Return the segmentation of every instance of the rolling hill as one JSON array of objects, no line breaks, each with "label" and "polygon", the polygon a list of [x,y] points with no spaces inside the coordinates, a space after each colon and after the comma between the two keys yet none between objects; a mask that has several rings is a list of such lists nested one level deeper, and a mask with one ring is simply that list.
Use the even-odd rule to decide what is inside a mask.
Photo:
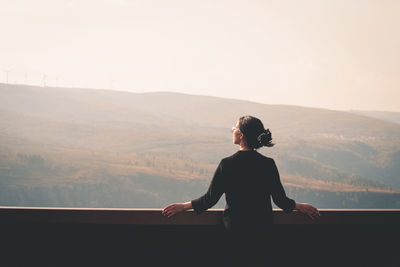
[{"label": "rolling hill", "polygon": [[352,110],[348,111],[355,114],[356,114],[379,119],[387,121],[394,122],[400,124],[400,112],[396,112],[378,111],[370,111]]},{"label": "rolling hill", "polygon": [[246,101],[205,96],[163,92],[145,93],[132,93],[115,91],[73,88],[58,88],[0,84],[0,205],[85,206],[161,207],[173,201],[184,201],[197,197],[204,192],[220,159],[235,152],[238,148],[233,145],[230,130],[240,116],[249,114],[259,117],[271,131],[276,145],[272,148],[262,148],[260,152],[275,159],[288,194],[298,201],[311,202],[320,207],[336,208],[343,207],[400,207],[400,125],[390,122],[348,112],[283,105],[269,105]]}]

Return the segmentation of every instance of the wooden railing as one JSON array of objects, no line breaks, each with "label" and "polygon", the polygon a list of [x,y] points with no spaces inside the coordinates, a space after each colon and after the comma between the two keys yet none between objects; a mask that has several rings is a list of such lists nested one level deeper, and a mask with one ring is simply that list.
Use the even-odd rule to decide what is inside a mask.
[{"label": "wooden railing", "polygon": [[[0,266],[151,266],[226,266],[226,259],[233,253],[226,249],[225,233],[222,223],[222,210],[210,210],[198,215],[191,211],[187,211],[168,218],[162,216],[161,209],[105,209],[83,208],[8,207],[0,207],[0,239],[2,245],[0,249]],[[272,246],[266,253],[271,257],[271,266],[359,266],[400,267],[400,261],[398,245],[400,238],[400,210],[375,210],[365,209],[351,210],[321,209],[319,219],[313,220],[298,212],[286,213],[274,209],[274,226],[269,238]]]},{"label": "wooden railing", "polygon": [[[119,224],[142,225],[217,225],[222,224],[222,209],[212,209],[207,211],[200,215],[196,215],[193,211],[186,211],[169,218],[162,216],[161,209],[135,209],[113,208],[74,208],[52,207],[5,207],[0,206],[0,223],[51,223],[74,224]],[[321,209],[319,218],[312,220],[305,215],[296,211],[289,213],[285,213],[281,210],[273,210],[275,224],[334,224],[338,225],[343,224],[383,224],[387,225],[400,224],[400,209]]]}]

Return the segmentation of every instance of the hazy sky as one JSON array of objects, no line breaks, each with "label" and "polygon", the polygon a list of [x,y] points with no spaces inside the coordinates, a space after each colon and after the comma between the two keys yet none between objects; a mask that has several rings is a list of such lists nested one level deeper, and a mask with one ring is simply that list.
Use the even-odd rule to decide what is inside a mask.
[{"label": "hazy sky", "polygon": [[373,1],[363,0],[268,1],[168,0],[151,1],[109,0],[105,1],[67,0],[0,0],[0,82],[5,82],[8,73],[8,82],[42,84],[44,72],[46,84],[51,85],[108,88],[138,92],[157,91],[170,91],[244,99],[271,104],[289,104],[337,109],[356,109],[400,111],[400,1],[378,0]]}]

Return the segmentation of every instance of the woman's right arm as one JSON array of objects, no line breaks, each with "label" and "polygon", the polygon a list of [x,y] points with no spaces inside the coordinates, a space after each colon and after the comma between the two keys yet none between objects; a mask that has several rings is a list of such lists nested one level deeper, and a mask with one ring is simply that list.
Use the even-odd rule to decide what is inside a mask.
[{"label": "woman's right arm", "polygon": [[291,199],[287,197],[284,189],[280,180],[279,172],[274,161],[272,159],[272,178],[273,184],[272,197],[276,205],[281,208],[285,211],[290,212],[293,210],[296,210],[303,213],[307,215],[312,219],[316,218],[320,216],[319,212],[316,208],[311,205],[307,203],[298,203]]},{"label": "woman's right arm", "polygon": [[272,175],[271,179],[272,181],[271,195],[275,204],[284,211],[288,213],[292,212],[295,208],[295,206],[296,202],[292,199],[288,198],[282,185],[280,178],[279,172],[274,161],[274,160],[271,161]]}]

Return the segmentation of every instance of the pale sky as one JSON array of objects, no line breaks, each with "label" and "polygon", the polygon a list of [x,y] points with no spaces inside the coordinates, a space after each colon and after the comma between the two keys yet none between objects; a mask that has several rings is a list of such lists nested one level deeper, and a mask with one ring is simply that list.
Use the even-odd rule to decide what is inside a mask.
[{"label": "pale sky", "polygon": [[350,109],[400,111],[400,1],[396,0],[321,0],[309,1],[293,0],[261,1],[207,0],[145,0],[141,1],[119,0],[0,0],[0,81],[14,83],[43,84],[43,72],[47,85],[101,88],[138,92],[169,91],[250,100],[268,104],[286,104],[344,110]]}]

